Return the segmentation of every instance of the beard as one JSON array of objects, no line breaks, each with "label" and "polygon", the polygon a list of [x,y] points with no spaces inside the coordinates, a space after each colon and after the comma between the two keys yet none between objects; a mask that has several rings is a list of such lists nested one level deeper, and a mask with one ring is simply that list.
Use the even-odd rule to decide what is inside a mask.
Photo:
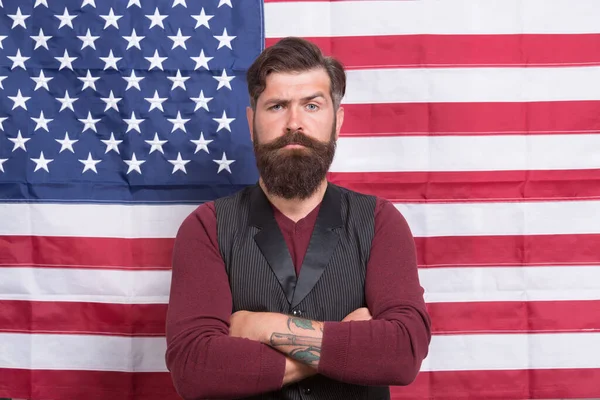
[{"label": "beard", "polygon": [[[254,125],[254,139],[253,144],[258,170],[264,185],[270,194],[287,199],[306,199],[315,193],[325,178],[334,158],[336,146],[335,134],[336,126],[334,121],[330,138],[326,143],[309,137],[299,131],[291,132],[267,143],[260,143],[258,139],[260,134]],[[304,148],[296,148],[284,149],[285,146],[293,144],[302,145]]]}]

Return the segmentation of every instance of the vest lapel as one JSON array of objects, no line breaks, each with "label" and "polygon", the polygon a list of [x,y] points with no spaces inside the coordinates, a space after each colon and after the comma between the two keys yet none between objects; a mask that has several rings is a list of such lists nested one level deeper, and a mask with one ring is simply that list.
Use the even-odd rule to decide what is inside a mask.
[{"label": "vest lapel", "polygon": [[339,240],[339,234],[333,229],[342,226],[341,211],[341,194],[338,188],[329,184],[321,205],[313,233],[302,265],[291,304],[292,308],[296,307],[314,287],[320,278],[329,262]]},{"label": "vest lapel", "polygon": [[267,198],[260,187],[256,185],[251,194],[250,217],[250,225],[261,229],[253,238],[266,260],[268,264],[276,276],[284,292],[289,303],[291,303],[296,285],[296,275],[295,270],[287,245],[283,236],[275,219],[272,208]]},{"label": "vest lapel", "polygon": [[296,278],[295,269],[285,240],[275,219],[271,205],[260,187],[256,185],[251,194],[250,217],[250,225],[261,229],[253,238],[278,280],[292,308],[296,307],[314,287],[320,278],[329,262],[339,240],[339,234],[333,229],[342,226],[341,211],[341,194],[338,188],[330,184],[325,193],[298,279]]}]

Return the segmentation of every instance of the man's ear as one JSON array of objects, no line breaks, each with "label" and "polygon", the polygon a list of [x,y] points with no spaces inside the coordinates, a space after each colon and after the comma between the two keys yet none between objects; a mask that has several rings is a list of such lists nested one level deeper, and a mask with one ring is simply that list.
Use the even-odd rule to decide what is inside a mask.
[{"label": "man's ear", "polygon": [[246,107],[246,113],[247,121],[249,128],[250,133],[250,137],[253,142],[254,138],[254,134],[253,129],[254,123],[253,125],[254,116],[254,112],[252,108],[250,107]]},{"label": "man's ear", "polygon": [[340,106],[337,111],[335,116],[336,120],[336,130],[335,137],[336,141],[338,140],[342,125],[343,125],[344,117],[344,108]]}]

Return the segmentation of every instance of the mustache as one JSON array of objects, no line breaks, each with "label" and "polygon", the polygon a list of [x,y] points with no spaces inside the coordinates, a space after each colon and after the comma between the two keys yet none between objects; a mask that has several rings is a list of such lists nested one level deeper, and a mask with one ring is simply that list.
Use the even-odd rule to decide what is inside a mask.
[{"label": "mustache", "polygon": [[293,131],[275,139],[270,142],[261,144],[265,150],[277,150],[289,145],[301,145],[307,148],[313,149],[318,148],[323,145],[323,144],[314,139],[307,136],[300,131]]}]

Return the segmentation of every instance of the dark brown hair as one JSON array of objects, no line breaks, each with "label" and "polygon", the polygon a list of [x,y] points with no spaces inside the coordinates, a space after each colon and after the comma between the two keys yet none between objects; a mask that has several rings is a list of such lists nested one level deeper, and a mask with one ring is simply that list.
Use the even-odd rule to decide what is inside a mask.
[{"label": "dark brown hair", "polygon": [[246,75],[251,107],[255,109],[258,97],[265,89],[267,76],[274,72],[302,72],[322,68],[326,71],[330,79],[330,93],[334,106],[334,110],[338,108],[345,93],[346,85],[346,75],[342,64],[333,57],[324,56],[318,46],[304,39],[296,37],[288,37],[282,39],[272,46],[264,50],[253,63],[248,70]]}]

